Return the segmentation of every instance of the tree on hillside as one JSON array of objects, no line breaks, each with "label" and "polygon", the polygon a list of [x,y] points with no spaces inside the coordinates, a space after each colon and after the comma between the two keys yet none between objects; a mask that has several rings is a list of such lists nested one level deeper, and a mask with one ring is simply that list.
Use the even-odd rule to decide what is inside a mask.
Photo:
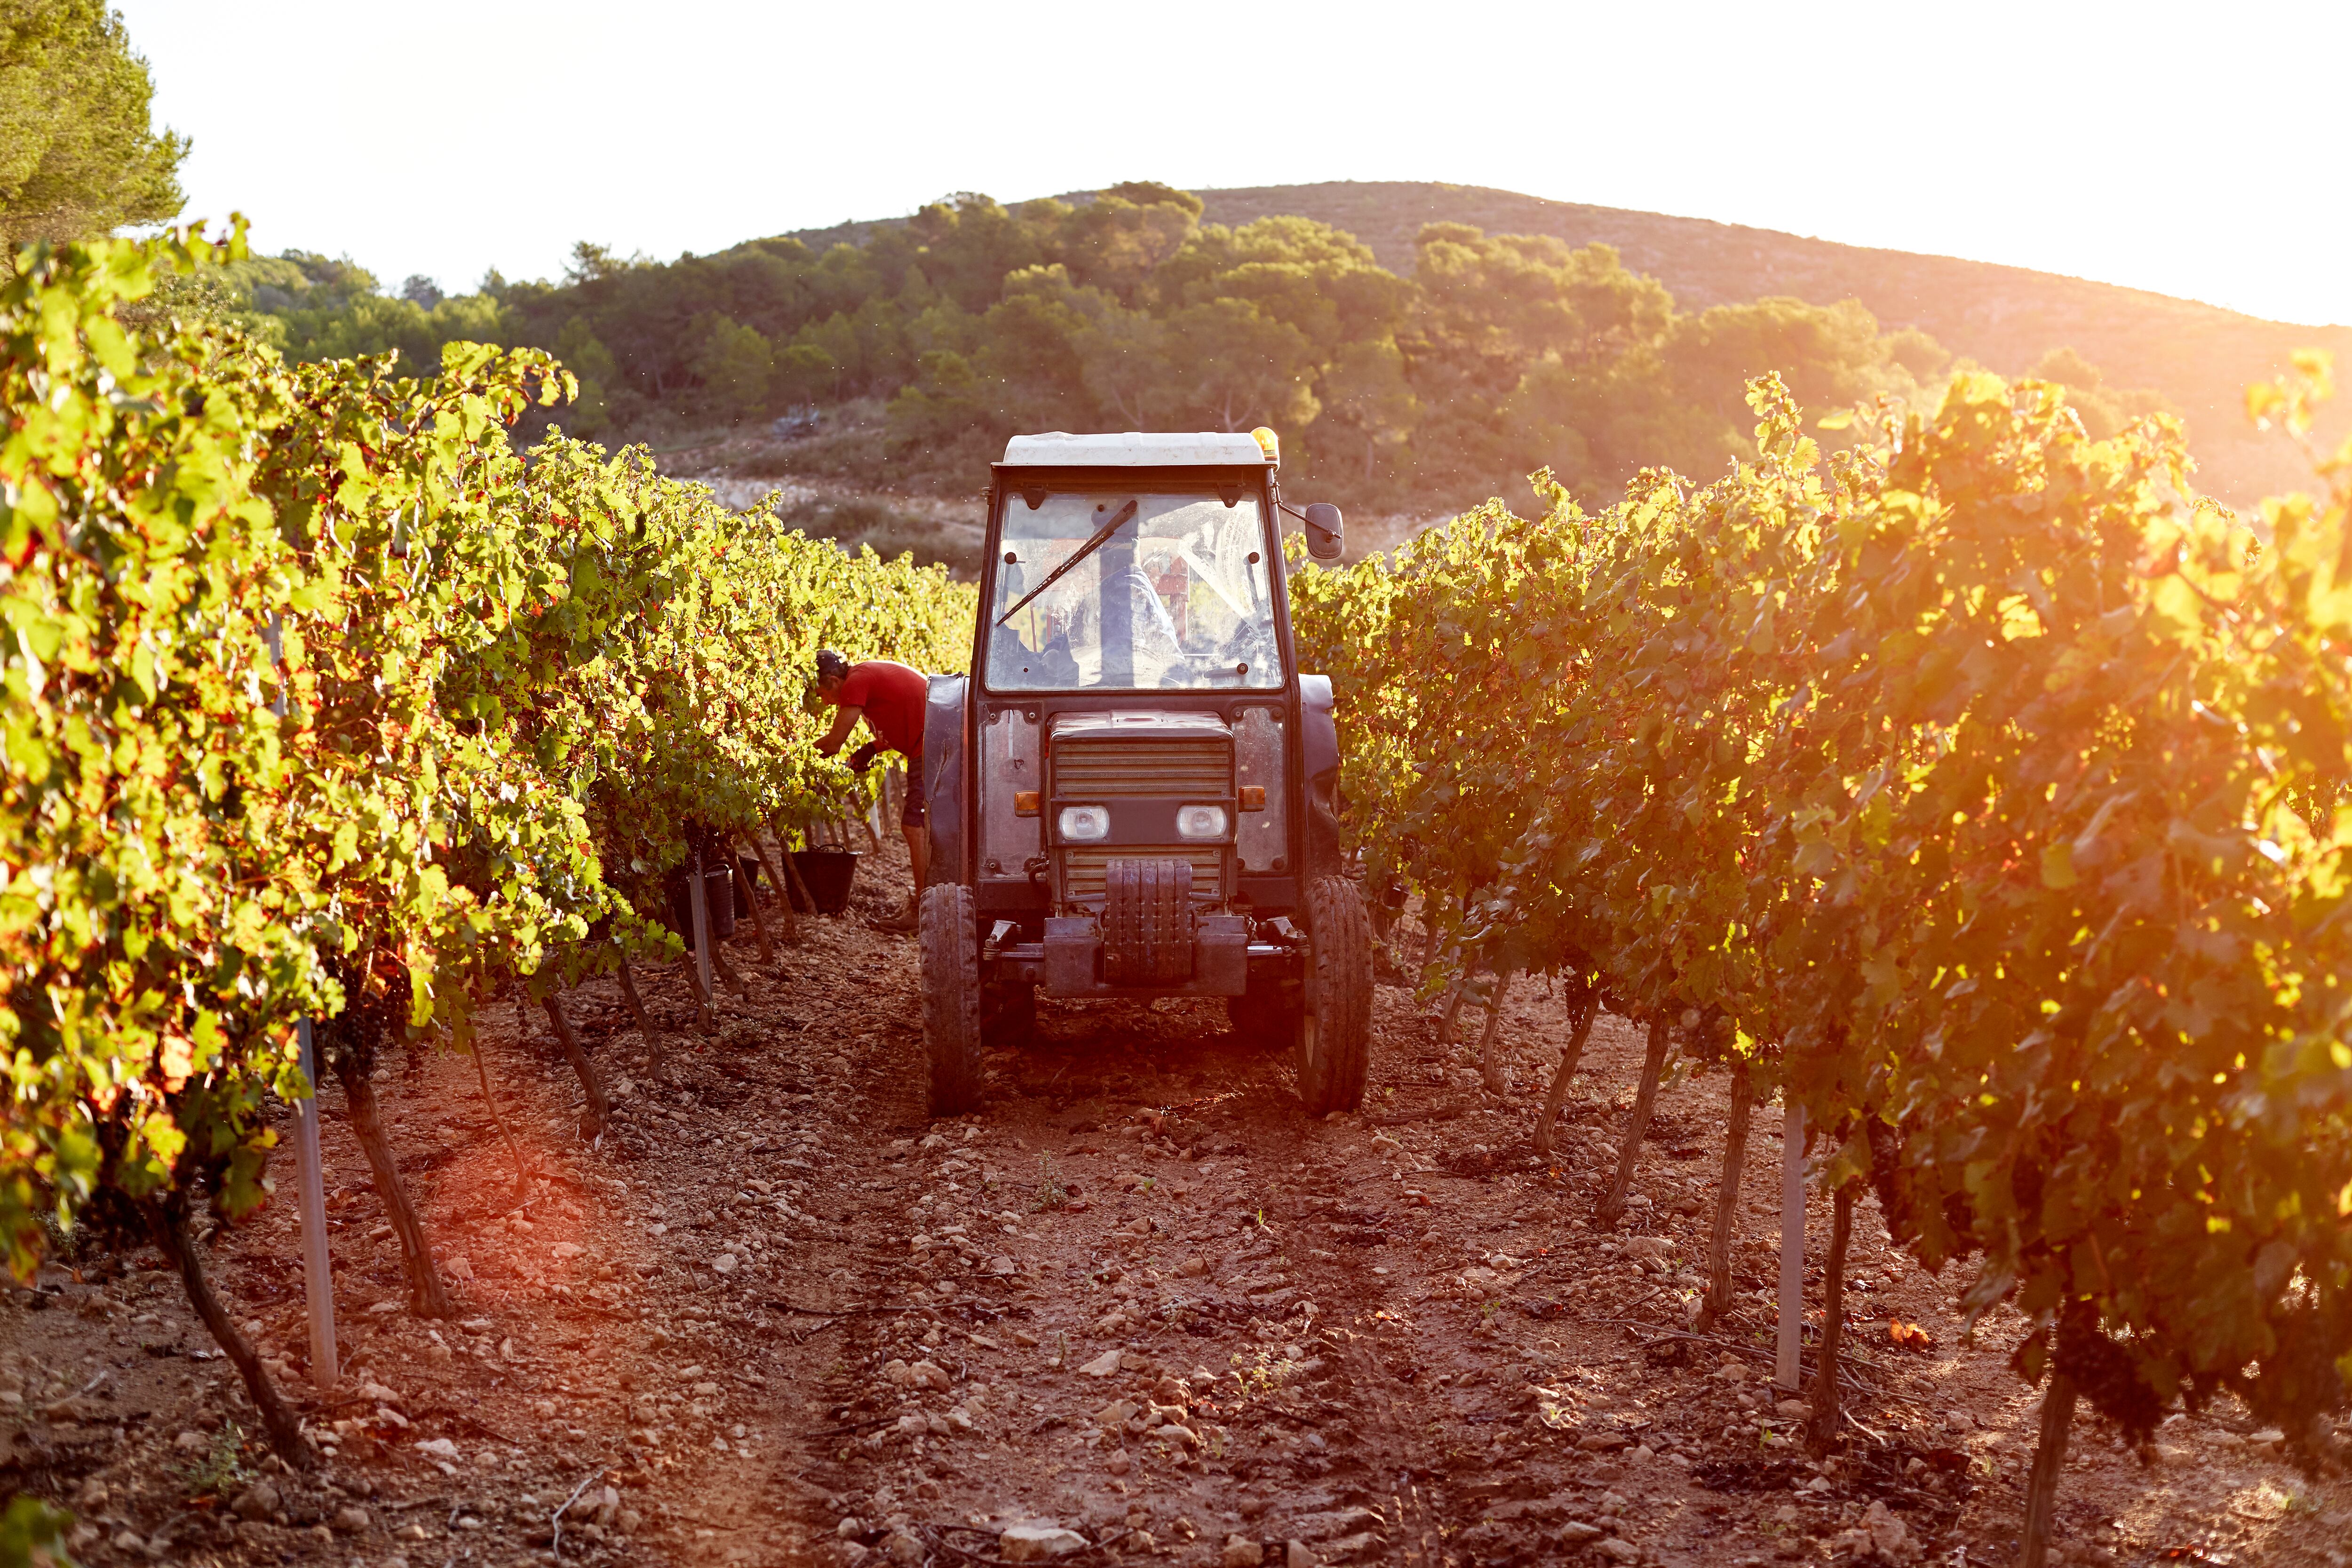
[{"label": "tree on hillside", "polygon": [[1885,391],[1916,405],[1933,404],[1948,353],[1922,356],[1915,331],[1899,337],[1882,335],[1876,319],[1856,300],[1824,307],[1792,298],[1776,297],[1742,304],[1720,305],[1676,321],[1666,346],[1667,363],[1678,390],[1686,400],[1714,411],[1728,428],[1743,433],[1752,422],[1744,390],[1749,378],[1778,372],[1801,407],[1822,413]]},{"label": "tree on hillside", "polygon": [[1237,431],[1265,424],[1299,427],[1311,422],[1319,409],[1310,384],[1316,367],[1312,345],[1304,332],[1245,300],[1222,297],[1181,310],[1169,318],[1169,361],[1188,426]]},{"label": "tree on hillside", "polygon": [[2146,415],[2180,413],[2160,393],[2111,386],[2103,373],[2072,347],[2061,347],[2045,353],[2028,373],[2029,378],[2056,383],[2063,389],[2067,405],[2074,409],[2092,439],[2107,439]]},{"label": "tree on hillside", "polygon": [[1405,374],[1403,357],[1391,338],[1348,343],[1325,372],[1319,388],[1325,418],[1349,432],[1351,453],[1360,443],[1362,458],[1362,478],[1370,482],[1381,451],[1402,447],[1410,438],[1420,409]]},{"label": "tree on hillside", "polygon": [[0,8],[0,239],[5,239],[0,265],[26,242],[94,237],[127,224],[165,221],[179,213],[184,198],[176,175],[189,143],[173,132],[157,134],[151,126],[152,81],[146,62],[132,51],[121,18],[96,0],[8,0]]},{"label": "tree on hillside", "polygon": [[1063,259],[1078,283],[1101,287],[1125,302],[1132,303],[1160,264],[1180,250],[1195,231],[1202,205],[1199,198],[1153,184],[1131,183],[1099,193],[1092,204],[1072,210],[1062,226]]},{"label": "tree on hillside", "polygon": [[770,404],[775,370],[774,347],[755,330],[716,313],[697,320],[691,331],[698,344],[693,363],[712,410],[737,423],[763,416]]}]

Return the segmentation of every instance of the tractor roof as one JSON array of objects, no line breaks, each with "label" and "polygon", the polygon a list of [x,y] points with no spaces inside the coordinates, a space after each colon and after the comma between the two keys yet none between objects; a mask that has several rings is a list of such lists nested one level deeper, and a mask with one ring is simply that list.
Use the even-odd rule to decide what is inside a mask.
[{"label": "tractor roof", "polygon": [[1089,434],[1051,433],[1010,437],[1003,461],[1004,466],[1107,467],[1261,466],[1268,459],[1253,435],[1242,432],[1136,432]]}]

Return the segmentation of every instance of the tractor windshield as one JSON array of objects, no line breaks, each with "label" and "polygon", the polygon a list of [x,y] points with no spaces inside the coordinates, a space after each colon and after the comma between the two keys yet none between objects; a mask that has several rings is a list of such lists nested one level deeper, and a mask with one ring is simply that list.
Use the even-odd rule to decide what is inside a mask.
[{"label": "tractor windshield", "polygon": [[1036,505],[1018,494],[1006,498],[995,570],[986,679],[995,690],[1275,689],[1282,684],[1274,622],[1265,530],[1258,500],[1246,494],[1230,505],[1213,494],[1045,493]]}]

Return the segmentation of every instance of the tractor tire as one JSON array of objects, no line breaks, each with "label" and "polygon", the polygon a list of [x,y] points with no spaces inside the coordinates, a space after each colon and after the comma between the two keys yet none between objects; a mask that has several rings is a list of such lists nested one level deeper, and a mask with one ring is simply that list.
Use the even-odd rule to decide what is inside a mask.
[{"label": "tractor tire", "polygon": [[1346,878],[1329,875],[1309,883],[1305,910],[1312,948],[1304,976],[1304,1010],[1297,1027],[1295,1061],[1297,1089],[1306,1112],[1312,1117],[1356,1110],[1361,1103],[1366,1085],[1374,982],[1370,922],[1358,885]]},{"label": "tractor tire", "polygon": [[929,887],[922,895],[919,915],[924,1035],[929,1065],[929,1107],[933,1117],[960,1115],[978,1108],[982,1086],[982,989],[979,975],[979,942],[971,892],[967,887],[950,884]]}]

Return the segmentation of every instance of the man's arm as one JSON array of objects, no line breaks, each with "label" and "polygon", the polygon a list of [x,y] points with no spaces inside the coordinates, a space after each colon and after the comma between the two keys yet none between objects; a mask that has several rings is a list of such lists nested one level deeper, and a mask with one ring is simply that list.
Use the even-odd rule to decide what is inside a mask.
[{"label": "man's arm", "polygon": [[835,721],[829,731],[817,744],[816,750],[820,756],[830,758],[845,741],[850,732],[863,716],[863,708],[856,706],[843,706],[837,710]]}]

